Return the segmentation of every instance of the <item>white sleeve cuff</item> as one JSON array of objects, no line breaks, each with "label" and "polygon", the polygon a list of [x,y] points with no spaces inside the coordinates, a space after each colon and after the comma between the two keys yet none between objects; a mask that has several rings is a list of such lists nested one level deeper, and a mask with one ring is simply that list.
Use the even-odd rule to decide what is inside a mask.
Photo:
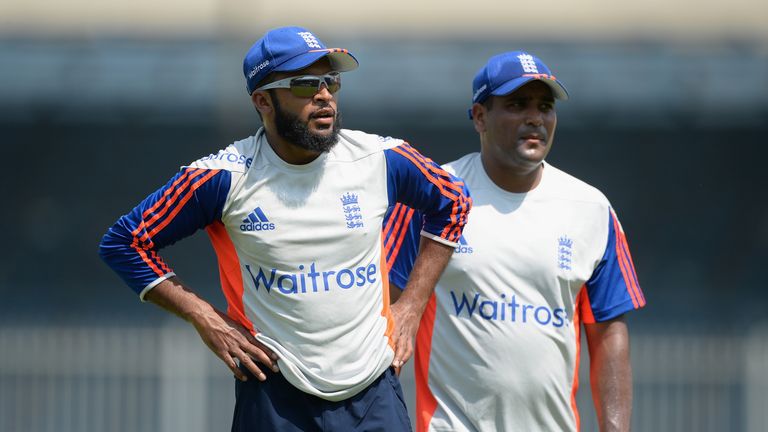
[{"label": "white sleeve cuff", "polygon": [[139,295],[141,302],[146,302],[145,298],[146,294],[150,291],[156,286],[163,281],[171,277],[176,276],[174,272],[170,272],[158,278],[149,284],[143,289]]},{"label": "white sleeve cuff", "polygon": [[426,231],[422,230],[420,234],[422,236],[454,248],[458,246],[458,243],[449,241],[439,236],[433,234]]}]

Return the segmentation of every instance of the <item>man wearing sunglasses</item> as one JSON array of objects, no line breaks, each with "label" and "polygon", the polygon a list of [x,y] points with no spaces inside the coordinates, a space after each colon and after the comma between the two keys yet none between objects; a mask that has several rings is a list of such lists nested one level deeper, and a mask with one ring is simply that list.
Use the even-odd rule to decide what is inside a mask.
[{"label": "man wearing sunglasses", "polygon": [[[492,56],[473,78],[470,117],[479,136],[480,150],[445,165],[445,169],[462,177],[473,192],[473,211],[457,247],[429,302],[418,333],[415,358],[417,431],[579,431],[579,417],[576,404],[581,323],[587,336],[592,390],[600,431],[629,431],[632,399],[632,379],[629,352],[629,336],[624,314],[645,305],[621,224],[607,198],[595,188],[544,162],[553,144],[557,119],[555,101],[569,98],[565,88],[540,59],[526,52],[516,51]],[[398,203],[387,218],[395,228],[387,232],[388,244],[401,245],[388,252],[395,260],[390,275],[393,286],[406,286],[422,221],[421,213]]]},{"label": "man wearing sunglasses", "polygon": [[[237,379],[233,431],[410,430],[410,424],[395,370],[411,357],[417,325],[436,281],[460,238],[471,202],[464,184],[401,140],[342,129],[336,96],[341,87],[341,73],[355,69],[359,63],[346,49],[329,49],[308,30],[294,26],[271,30],[250,48],[243,62],[246,88],[263,124],[256,134],[190,164],[116,223],[103,238],[99,254],[143,300],[153,302],[192,323],[208,347],[230,368]],[[422,246],[406,293],[391,307],[381,227],[386,210],[398,202],[420,210],[425,215]],[[217,253],[222,289],[228,304],[226,313],[217,310],[178,279],[157,251],[204,227]]]}]

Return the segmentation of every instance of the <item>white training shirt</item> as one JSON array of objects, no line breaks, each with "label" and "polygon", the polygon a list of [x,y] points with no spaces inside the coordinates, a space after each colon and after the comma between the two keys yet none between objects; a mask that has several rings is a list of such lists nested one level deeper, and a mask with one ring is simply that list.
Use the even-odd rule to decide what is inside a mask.
[{"label": "white training shirt", "polygon": [[[626,239],[607,199],[596,189],[546,163],[541,182],[533,191],[521,194],[507,192],[492,182],[483,169],[479,153],[473,153],[444,166],[447,170],[464,179],[472,194],[473,205],[467,226],[423,316],[416,343],[417,431],[577,431],[578,415],[575,403],[581,322],[604,321],[645,305],[626,245]],[[405,286],[417,242],[404,228],[386,235],[405,238],[400,249],[386,251],[395,262],[389,278],[399,287]],[[421,222],[418,213],[407,217],[404,206],[396,206],[387,218],[401,220],[400,226],[410,225],[411,230]]]},{"label": "white training shirt", "polygon": [[469,199],[462,184],[403,141],[349,130],[342,130],[339,141],[331,150],[306,165],[290,165],[276,155],[260,129],[256,136],[234,143],[223,150],[192,163],[116,223],[102,239],[101,256],[141,297],[173,273],[156,251],[203,228],[208,232],[218,257],[222,288],[228,304],[228,315],[256,334],[256,338],[278,354],[280,371],[291,384],[308,393],[332,401],[347,399],[368,386],[391,364],[394,354],[390,336],[394,326],[389,308],[387,273],[383,272],[381,223],[388,208],[398,202],[418,207],[429,215],[423,235],[450,245],[456,245],[469,209]]}]

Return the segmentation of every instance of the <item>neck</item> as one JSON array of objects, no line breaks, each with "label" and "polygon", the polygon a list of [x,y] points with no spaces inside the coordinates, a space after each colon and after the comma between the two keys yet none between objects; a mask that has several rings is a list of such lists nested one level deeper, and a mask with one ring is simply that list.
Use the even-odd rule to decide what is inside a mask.
[{"label": "neck", "polygon": [[303,165],[314,161],[322,153],[302,148],[278,135],[274,130],[265,130],[265,136],[270,146],[277,155],[285,162],[294,165]]},{"label": "neck", "polygon": [[542,162],[529,169],[520,170],[516,170],[509,168],[503,168],[489,163],[482,157],[483,168],[490,179],[499,187],[507,192],[518,193],[528,193],[540,184],[544,167]]}]

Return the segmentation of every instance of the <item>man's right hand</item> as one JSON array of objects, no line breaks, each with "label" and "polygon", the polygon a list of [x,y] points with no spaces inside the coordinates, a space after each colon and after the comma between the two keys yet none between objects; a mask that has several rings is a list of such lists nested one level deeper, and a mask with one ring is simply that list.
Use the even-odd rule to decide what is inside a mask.
[{"label": "man's right hand", "polygon": [[260,362],[276,372],[280,371],[277,365],[277,355],[261,343],[243,326],[215,308],[209,303],[198,296],[183,284],[178,278],[174,276],[162,281],[149,291],[144,298],[192,323],[204,342],[229,368],[237,379],[247,382],[247,376],[238,366],[236,359],[261,381],[267,378],[253,360]]},{"label": "man's right hand", "polygon": [[225,314],[211,307],[211,312],[199,313],[190,316],[190,320],[204,342],[229,368],[238,380],[247,381],[247,376],[238,366],[236,359],[261,381],[265,381],[266,377],[254,361],[255,360],[267,366],[275,372],[279,371],[276,361],[277,357],[271,350],[255,339],[253,335],[240,324],[233,320]]}]

